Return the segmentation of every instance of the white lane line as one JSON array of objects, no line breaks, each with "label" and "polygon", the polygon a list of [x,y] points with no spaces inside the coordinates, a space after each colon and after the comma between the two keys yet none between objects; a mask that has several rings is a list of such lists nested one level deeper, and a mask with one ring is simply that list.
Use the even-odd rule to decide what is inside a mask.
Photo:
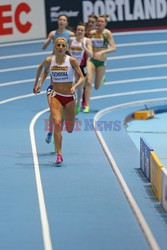
[{"label": "white lane line", "polygon": [[154,34],[161,33],[165,33],[165,34],[167,33],[167,29],[164,29],[160,30],[162,29],[158,29],[156,30],[148,30],[134,31],[128,31],[124,32],[126,31],[120,32],[115,32],[113,33],[115,37],[116,36],[123,36],[121,35],[126,36],[132,35],[136,34],[134,35],[143,34],[152,34],[156,33]]},{"label": "white lane line", "polygon": [[[33,93],[29,94],[28,94],[14,97],[0,101],[0,104],[4,104],[9,102],[17,100],[31,97],[35,97],[35,94]],[[47,91],[42,91],[37,95],[45,94],[46,92]]]},{"label": "white lane line", "polygon": [[52,53],[52,51],[43,51],[45,52],[41,52],[29,53],[20,54],[5,56],[0,56],[0,60],[7,59],[11,59],[25,57],[39,56],[44,55],[48,55]]},{"label": "white lane line", "polygon": [[[142,53],[142,54],[140,53],[131,55],[131,54],[120,56],[111,56],[107,57],[107,61],[112,60],[127,59],[134,58],[149,57],[166,56],[167,54],[167,52],[156,52],[154,53]],[[19,58],[24,57],[41,56],[42,55],[51,55],[52,51],[45,51],[47,52],[42,52],[30,53],[20,54],[5,56],[0,56],[0,60],[9,59]]]},{"label": "white lane line", "polygon": [[35,78],[31,78],[33,79],[27,79],[23,80],[13,81],[2,83],[0,83],[0,87],[10,86],[13,85],[26,83],[30,82],[34,82],[35,80]]},{"label": "white lane line", "polygon": [[166,80],[167,78],[167,76],[160,76],[156,77],[152,77],[136,78],[123,80],[119,80],[115,81],[105,82],[104,86],[107,85],[121,84],[128,83],[142,82],[149,81]]},{"label": "white lane line", "polygon": [[[167,67],[167,64],[157,64],[153,65],[140,66],[132,67],[119,68],[113,69],[108,69],[106,70],[107,74],[109,72],[117,72],[124,71],[139,70],[147,69],[162,68]],[[1,73],[13,71],[17,71],[22,70],[37,68],[39,65],[31,65],[31,66],[15,67],[13,68],[1,69],[0,72]]]},{"label": "white lane line", "polygon": [[104,98],[108,98],[121,96],[134,95],[139,94],[152,93],[163,92],[167,91],[167,88],[160,88],[156,89],[152,89],[144,90],[132,91],[124,92],[120,93],[122,92],[112,94],[104,95],[97,96],[91,97],[91,100],[95,100]]},{"label": "white lane line", "polygon": [[[103,95],[91,97],[91,100],[103,99],[108,98],[122,96],[132,95],[137,94],[152,93],[157,92],[155,93],[159,92],[163,92],[167,91],[167,88],[160,88],[156,89],[151,89],[136,91],[130,91],[126,92],[110,94],[106,95]],[[4,104],[9,102],[17,100],[31,97],[36,96],[34,95],[36,94],[32,93],[30,94],[19,96],[14,97],[0,101],[0,104]],[[42,91],[37,95],[46,94],[46,91]]]},{"label": "white lane line", "polygon": [[[36,181],[39,203],[40,211],[42,228],[45,250],[52,250],[52,245],[51,241],[50,232],[47,216],[46,208],[44,198],[41,180],[40,175],[39,165],[36,146],[34,132],[34,127],[35,123],[40,116],[45,113],[49,111],[49,107],[36,114],[32,121],[31,120],[30,129],[30,134],[33,156],[35,173],[36,177]],[[108,160],[109,160],[110,164],[114,169],[116,176],[119,181],[127,199],[130,204],[141,227],[146,237],[146,238],[152,249],[156,250],[160,249],[153,236],[152,233],[145,220],[130,191],[119,170],[119,169],[114,160],[102,136],[101,135],[102,138],[99,137],[100,142],[102,143],[102,147],[104,147],[104,150],[107,150],[106,152]],[[133,105],[138,104],[149,102],[154,102],[158,100],[162,100],[162,98],[156,99],[146,100],[137,102],[133,102]],[[113,109],[126,106],[130,106],[131,103],[128,103],[124,104],[114,106],[109,110]],[[102,111],[97,113],[97,114],[94,119],[94,122],[100,119],[100,113],[102,117],[104,110]],[[106,109],[105,109],[105,115],[106,113]],[[164,99],[167,100],[167,98]]]},{"label": "white lane line", "polygon": [[[53,52],[51,51],[44,51],[40,52],[32,53],[19,54],[4,56],[0,56],[0,60],[8,59],[12,59],[16,58],[25,57],[45,55],[49,55]],[[116,44],[116,47],[130,47],[128,46],[132,47],[135,46],[154,45],[163,44],[167,44],[167,40],[162,40],[164,41],[152,41],[144,42],[128,43]],[[165,55],[164,52],[159,52],[160,54]],[[118,57],[115,58],[122,58],[118,56]],[[138,57],[137,55],[139,54],[137,54],[136,57]],[[154,56],[156,55],[151,55]],[[158,56],[158,53],[157,54]],[[149,57],[149,54],[148,55]]]},{"label": "white lane line", "polygon": [[50,235],[50,231],[49,226],[47,214],[44,197],[41,179],[39,167],[38,157],[37,153],[35,137],[34,132],[34,126],[37,120],[41,115],[49,110],[48,108],[44,110],[43,110],[35,115],[30,124],[30,129],[29,127],[31,143],[32,148],[32,152],[34,164],[35,175],[37,190],[39,206],[41,222],[43,238],[44,248],[46,250],[52,250],[52,244]]},{"label": "white lane line", "polygon": [[[119,80],[115,81],[105,82],[104,86],[106,85],[110,85],[126,83],[130,83],[150,81],[161,80],[166,80],[167,78],[167,76],[158,76],[156,77],[152,77],[136,78],[123,80]],[[0,87],[10,86],[11,85],[22,84],[30,82],[34,82],[35,80],[35,78],[31,79],[28,79],[16,81],[8,82],[4,83],[0,83]],[[51,79],[50,78],[49,75],[46,79],[47,80]]]},{"label": "white lane line", "polygon": [[[135,31],[128,31],[124,32],[126,31],[120,32],[113,32],[113,35],[116,36],[127,36],[131,35],[146,34],[154,34],[165,33],[166,35],[167,29],[161,29],[163,30],[158,29],[156,30],[151,30]],[[23,41],[17,42],[4,43],[0,43],[0,47],[14,46],[19,45],[32,44],[39,43],[43,43],[45,40],[45,38],[38,40]]]},{"label": "white lane line", "polygon": [[[11,85],[22,84],[30,82],[35,82],[35,78],[31,78],[33,79],[28,79],[16,81],[13,81],[4,83],[0,83],[0,87],[10,86]],[[49,75],[46,79],[46,80],[50,79]]]},{"label": "white lane line", "polygon": [[0,73],[8,72],[13,71],[23,70],[36,68],[36,70],[39,65],[30,65],[28,66],[17,67],[2,69],[1,68]]},{"label": "white lane line", "polygon": [[[110,165],[121,187],[126,198],[129,203],[136,218],[146,238],[149,245],[152,250],[160,250],[160,248],[149,227],[143,215],[134,198],[128,187],[128,186],[123,177],[120,171],[118,166],[115,161],[113,156],[110,151],[100,131],[99,131],[95,129],[95,132],[98,139],[106,155]],[[112,111],[112,110],[133,106],[139,105],[147,103],[160,101],[160,97],[159,99],[154,99],[137,101],[121,104],[106,108],[97,113],[94,118],[94,128],[96,128],[96,124],[99,119],[104,115]],[[167,98],[162,99],[167,101]]]},{"label": "white lane line", "polygon": [[135,46],[133,47],[138,46],[143,46],[154,45],[163,44],[167,44],[167,40],[162,40],[158,41],[154,41],[150,42],[151,41],[145,42],[135,42],[131,43],[117,44],[116,47],[130,47]]},{"label": "white lane line", "polygon": [[44,39],[40,39],[42,40],[36,40],[26,41],[16,42],[6,43],[0,44],[0,47],[9,47],[7,46],[11,47],[9,46],[25,45],[29,44],[42,43],[46,40]]},{"label": "white lane line", "polygon": [[[30,135],[31,141],[35,172],[37,189],[41,219],[43,238],[45,250],[52,250],[52,245],[49,226],[46,209],[44,198],[43,190],[41,180],[37,152],[35,140],[34,130],[34,126],[38,118],[44,113],[49,111],[49,107],[36,114],[32,120],[30,126]],[[150,246],[153,250],[158,250],[160,249],[154,238],[154,237],[141,212],[126,183],[124,180],[122,175],[104,140],[101,134],[97,136],[104,150],[112,168],[113,168],[115,174],[121,186],[128,201],[131,206],[140,226],[142,229]],[[108,109],[108,108],[99,112],[95,115],[94,121],[94,125],[95,127],[95,122],[100,119],[100,117],[110,111],[112,109],[120,108],[121,107],[130,106],[131,103],[127,103],[125,104],[118,105],[111,107],[108,112]],[[133,102],[133,104],[133,105],[138,104],[149,102],[154,102],[158,100],[159,99],[152,99],[150,100],[144,100],[137,102]],[[95,131],[98,132],[100,131]]]},{"label": "white lane line", "polygon": [[118,72],[125,71],[140,70],[152,69],[161,68],[166,68],[167,66],[167,64],[159,64],[155,65],[151,65],[141,66],[129,67],[119,68],[111,69],[107,69],[106,72]]},{"label": "white lane line", "polygon": [[[150,34],[165,33],[166,35],[167,29],[161,29],[163,30],[158,29],[156,30],[151,30],[135,31],[128,31],[124,32],[126,31],[120,32],[113,32],[114,36],[127,36],[133,34],[131,35],[146,34]],[[19,45],[32,44],[39,43],[43,43],[45,40],[45,38],[42,38],[38,40],[23,41],[17,42],[4,43],[0,43],[0,47],[14,46]]]},{"label": "white lane line", "polygon": [[156,52],[154,53],[146,53],[140,54],[142,53],[138,54],[129,55],[119,56],[115,56],[107,57],[107,61],[111,60],[126,59],[136,58],[149,57],[165,56],[167,55],[167,52]]},{"label": "white lane line", "polygon": [[[38,191],[40,196],[39,200],[40,204],[41,222],[42,224],[44,244],[46,248],[44,249],[47,250],[52,250],[52,246],[51,242],[49,229],[47,217],[44,200],[41,193],[42,189],[39,169],[39,165],[38,161],[36,148],[34,136],[34,126],[35,122],[41,114],[48,111],[49,109],[47,108],[39,113],[33,118],[33,122],[31,122],[30,135],[31,133],[31,142],[33,142],[32,147],[34,163],[34,169],[35,167],[37,177],[36,181],[38,182],[37,185],[39,189]],[[3,103],[1,101],[0,104],[1,104],[13,101],[19,99],[28,98],[26,97],[36,96],[33,94],[28,94],[30,95],[26,95],[8,99],[4,100]],[[167,98],[156,98],[158,99],[153,99],[152,102],[162,101],[166,101],[167,99]],[[137,103],[141,104],[141,101]],[[119,105],[116,106],[119,108]],[[120,107],[122,105],[121,103]],[[39,93],[42,94],[44,93]],[[150,101],[151,103],[151,100]]]}]

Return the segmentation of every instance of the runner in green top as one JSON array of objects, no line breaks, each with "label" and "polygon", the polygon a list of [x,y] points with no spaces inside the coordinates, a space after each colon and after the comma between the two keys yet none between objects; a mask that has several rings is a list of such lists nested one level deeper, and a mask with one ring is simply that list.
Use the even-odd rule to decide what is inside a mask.
[{"label": "runner in green top", "polygon": [[110,30],[105,28],[107,24],[107,20],[106,16],[99,16],[97,19],[97,28],[91,31],[90,33],[90,37],[92,42],[93,52],[93,56],[87,63],[87,79],[85,93],[85,98],[86,106],[84,110],[85,114],[86,113],[90,111],[89,105],[91,94],[91,93],[92,82],[94,78],[94,85],[95,89],[99,88],[103,80],[105,73],[106,67],[105,63],[107,59],[107,54],[116,50],[116,48],[114,40],[112,34]]}]

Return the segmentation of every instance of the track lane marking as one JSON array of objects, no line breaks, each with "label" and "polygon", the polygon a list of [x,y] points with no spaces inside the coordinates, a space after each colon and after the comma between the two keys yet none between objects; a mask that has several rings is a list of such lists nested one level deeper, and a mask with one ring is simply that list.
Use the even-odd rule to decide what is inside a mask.
[{"label": "track lane marking", "polygon": [[[119,84],[128,83],[133,83],[147,81],[164,80],[166,80],[167,79],[167,75],[165,76],[161,76],[149,77],[137,78],[121,80],[118,80],[105,82],[104,86],[109,85]],[[14,81],[12,81],[4,83],[0,83],[0,87],[4,87],[13,85],[22,84],[30,82],[35,82],[35,78],[31,78],[33,79],[29,79]],[[47,80],[51,79],[50,78],[49,75],[46,79]]]},{"label": "track lane marking", "polygon": [[[166,68],[167,66],[167,64],[155,64],[153,65],[138,66],[132,67],[116,68],[110,69],[106,69],[106,72],[117,72],[126,71],[139,70],[143,69],[141,70],[149,69],[162,68]],[[1,69],[0,72],[1,73],[9,72],[14,71],[24,70],[35,69],[33,68],[37,69],[39,65],[32,65],[30,66],[15,67],[11,68]]]},{"label": "track lane marking", "polygon": [[[36,147],[35,141],[34,130],[34,126],[36,121],[40,116],[41,115],[49,110],[49,108],[47,108],[36,114],[32,121],[31,122],[29,130],[30,130],[31,143],[32,147],[33,156],[35,173],[36,175],[36,180],[38,196],[40,209],[41,220],[42,228],[43,238],[45,249],[46,250],[52,250],[52,244],[50,236],[50,231],[47,217],[46,208],[44,200],[43,192],[42,187],[40,175],[39,165]],[[148,102],[166,101],[167,99],[167,98],[158,98],[154,99],[150,99]],[[17,98],[20,99],[33,96],[35,94],[31,94],[26,96],[21,96],[21,98],[17,97],[14,99],[16,100],[16,98]],[[145,100],[143,101],[139,101],[135,102],[141,104],[142,102],[146,102],[147,101]],[[124,104],[119,104],[121,105],[117,105],[117,108],[122,106]],[[151,249],[158,250],[159,250],[159,248],[153,248]],[[154,243],[156,247],[156,241],[155,243],[153,239],[153,245]],[[42,94],[44,93],[39,93]]]},{"label": "track lane marking", "polygon": [[37,120],[41,115],[49,110],[49,108],[46,109],[41,111],[35,115],[30,124],[29,130],[31,143],[32,150],[32,154],[34,163],[35,176],[37,191],[39,206],[41,222],[43,239],[44,247],[45,250],[52,250],[52,244],[51,240],[50,231],[47,214],[46,208],[43,191],[40,173],[39,166],[37,151],[35,138],[34,131],[34,126]]},{"label": "track lane marking", "polygon": [[[97,96],[91,97],[91,100],[103,99],[108,98],[122,96],[132,95],[137,94],[152,93],[157,92],[155,93],[160,92],[162,92],[167,91],[167,88],[159,88],[157,89],[151,89],[135,91],[124,92],[120,93],[122,92],[112,94],[104,95]],[[32,93],[30,94],[19,96],[14,97],[0,101],[0,104],[4,104],[9,102],[14,101],[21,99],[32,97],[35,97],[35,95],[36,94]],[[46,91],[41,91],[38,95],[46,94]]]},{"label": "track lane marking", "polygon": [[120,171],[118,166],[115,161],[113,156],[110,151],[100,131],[95,129],[97,121],[104,115],[112,111],[112,110],[133,106],[139,105],[147,103],[155,102],[156,99],[146,99],[148,100],[143,100],[125,103],[112,106],[104,109],[98,112],[94,117],[93,123],[94,125],[95,133],[106,156],[113,171],[118,181],[127,200],[138,222],[141,229],[144,234],[149,245],[152,250],[160,250],[160,248],[156,240],[153,235],[153,234],[146,221],[143,215],[127,185]]}]

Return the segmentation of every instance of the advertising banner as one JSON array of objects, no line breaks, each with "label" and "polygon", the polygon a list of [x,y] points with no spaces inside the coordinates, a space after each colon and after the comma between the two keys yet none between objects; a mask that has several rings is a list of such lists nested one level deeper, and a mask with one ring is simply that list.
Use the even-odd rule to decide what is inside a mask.
[{"label": "advertising banner", "polygon": [[143,137],[140,137],[140,167],[142,171],[149,181],[150,181],[150,152],[154,150],[153,149],[146,141]]},{"label": "advertising banner", "polygon": [[167,170],[166,168],[162,168],[162,204],[163,208],[167,211]]},{"label": "advertising banner", "polygon": [[161,201],[161,190],[162,180],[161,182],[162,176],[162,170],[163,166],[161,162],[158,157],[154,151],[151,151],[150,164],[150,173],[151,185],[156,197],[157,197],[158,201]]},{"label": "advertising banner", "polygon": [[117,31],[122,30],[129,30],[161,28],[167,28],[167,0],[90,0],[73,0],[72,5],[70,1],[56,0],[45,0],[46,9],[47,25],[47,32],[54,30],[57,26],[56,27],[57,18],[60,14],[64,13],[69,17],[70,21],[70,26],[75,27],[79,21],[87,22],[89,15],[94,14],[98,16],[104,14],[108,15],[108,24],[107,28]]},{"label": "advertising banner", "polygon": [[7,0],[2,3],[0,3],[0,43],[4,42],[8,42],[25,40],[41,38],[46,37],[45,11],[44,6],[45,8],[44,1],[45,0],[23,0],[25,1],[17,0]]}]

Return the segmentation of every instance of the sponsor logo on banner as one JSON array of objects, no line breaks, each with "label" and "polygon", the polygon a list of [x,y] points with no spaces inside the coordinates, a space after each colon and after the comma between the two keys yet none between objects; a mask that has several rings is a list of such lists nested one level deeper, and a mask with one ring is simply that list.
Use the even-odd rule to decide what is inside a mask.
[{"label": "sponsor logo on banner", "polygon": [[[28,4],[24,3],[19,3],[13,11],[13,14],[12,11],[12,5],[8,4],[9,5],[2,5],[0,8],[0,35],[9,35],[14,33],[14,30],[12,26],[12,23],[14,23],[17,30],[21,33],[26,33],[31,29],[32,25],[32,23],[31,22],[27,20],[23,22],[22,18],[21,20],[21,15],[25,14],[28,15],[30,11],[31,13],[31,8]],[[8,23],[8,27],[6,27],[7,25]]]},{"label": "sponsor logo on banner", "polygon": [[74,0],[72,5],[70,1],[65,2],[61,0],[45,0],[46,9],[45,7],[46,14],[47,26],[47,33],[53,30],[57,27],[57,22],[58,16],[62,14],[66,14],[69,18],[69,24],[71,28],[74,28],[79,21],[87,22],[89,15],[93,14],[97,16],[105,14],[107,15],[108,23],[107,28],[111,29],[126,30],[130,29],[134,30],[140,28],[163,27],[167,28],[167,0],[84,0],[80,1]]},{"label": "sponsor logo on banner", "polygon": [[150,182],[150,152],[154,150],[153,149],[143,137],[140,137],[140,167],[144,174]]},{"label": "sponsor logo on banner", "polygon": [[53,22],[57,21],[59,16],[62,14],[64,14],[70,18],[71,17],[77,17],[79,13],[79,11],[69,10],[63,10],[62,8],[62,11],[60,6],[54,6],[56,7],[51,7],[50,10],[50,21]]},{"label": "sponsor logo on banner", "polygon": [[[8,42],[32,39],[45,37],[44,36],[46,35],[45,18],[44,5],[44,0],[43,1],[39,0],[34,1],[32,0],[23,0],[25,1],[17,0],[6,0],[5,3],[0,5],[0,42]],[[37,10],[39,11],[40,15],[37,15]]]},{"label": "sponsor logo on banner", "polygon": [[99,0],[94,2],[90,1],[82,1],[83,11],[83,21],[86,22],[88,21],[88,16],[92,14],[93,13],[98,16],[104,14],[108,15],[108,21],[118,22],[121,21],[128,21],[145,20],[158,19],[162,19],[167,17],[167,1],[165,0],[154,0],[150,1],[146,0],[132,0],[134,1],[126,0],[122,1],[112,0],[107,0],[103,1]]}]

